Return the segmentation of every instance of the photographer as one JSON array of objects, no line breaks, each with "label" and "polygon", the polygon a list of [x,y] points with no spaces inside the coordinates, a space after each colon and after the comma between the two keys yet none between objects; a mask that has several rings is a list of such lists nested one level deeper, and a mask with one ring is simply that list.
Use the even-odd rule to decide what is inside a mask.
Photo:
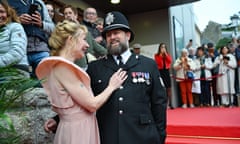
[{"label": "photographer", "polygon": [[188,106],[191,108],[193,108],[194,107],[192,93],[192,85],[193,81],[187,77],[187,72],[195,69],[195,65],[194,61],[190,58],[188,56],[188,50],[186,49],[182,49],[181,54],[182,55],[178,58],[176,60],[173,65],[173,68],[176,72],[176,77],[179,78],[175,80],[179,83],[179,85],[181,94],[182,102],[182,108],[187,108]]},{"label": "photographer", "polygon": [[33,0],[29,1],[17,0],[8,0],[9,5],[15,9],[26,34],[28,39],[27,42],[27,55],[29,64],[32,68],[31,77],[36,78],[35,71],[36,68],[39,62],[44,58],[49,56],[49,52],[50,50],[48,46],[48,37],[54,28],[54,24],[48,13],[48,11],[43,1],[41,0]]},{"label": "photographer", "polygon": [[217,78],[217,94],[221,95],[221,102],[222,106],[227,106],[232,105],[233,99],[233,94],[235,94],[234,82],[235,76],[235,69],[237,66],[236,58],[230,53],[229,52],[229,48],[225,46],[222,46],[220,50],[220,55],[215,59],[214,63],[214,67],[217,67],[215,66],[219,65],[219,70],[218,74],[223,74],[223,75]]}]

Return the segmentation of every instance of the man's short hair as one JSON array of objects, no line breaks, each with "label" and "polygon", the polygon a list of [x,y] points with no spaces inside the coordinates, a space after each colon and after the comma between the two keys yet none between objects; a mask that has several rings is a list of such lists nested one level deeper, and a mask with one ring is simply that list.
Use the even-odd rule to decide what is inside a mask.
[{"label": "man's short hair", "polygon": [[207,47],[210,48],[214,47],[213,43],[209,43],[208,42]]},{"label": "man's short hair", "polygon": [[131,47],[136,48],[141,48],[142,47],[141,44],[137,43],[136,43]]}]

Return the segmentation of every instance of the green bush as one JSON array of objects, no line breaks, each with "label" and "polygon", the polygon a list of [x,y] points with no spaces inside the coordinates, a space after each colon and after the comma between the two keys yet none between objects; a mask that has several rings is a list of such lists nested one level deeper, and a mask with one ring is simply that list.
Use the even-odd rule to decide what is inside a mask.
[{"label": "green bush", "polygon": [[19,143],[20,138],[21,136],[16,133],[13,123],[11,119],[6,113],[15,103],[17,99],[22,97],[25,93],[31,90],[34,86],[38,84],[40,82],[37,80],[31,79],[26,77],[22,75],[20,71],[14,68],[10,67],[6,67],[4,68],[0,68],[0,143],[3,144],[14,144]]}]

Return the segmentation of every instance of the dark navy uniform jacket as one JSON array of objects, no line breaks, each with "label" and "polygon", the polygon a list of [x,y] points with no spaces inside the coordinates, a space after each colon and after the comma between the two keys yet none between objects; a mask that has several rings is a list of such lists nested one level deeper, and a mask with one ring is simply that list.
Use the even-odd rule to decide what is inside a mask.
[{"label": "dark navy uniform jacket", "polygon": [[[101,141],[102,144],[163,144],[166,136],[166,113],[167,99],[165,90],[160,81],[160,75],[155,62],[152,59],[139,55],[132,54],[124,67],[128,74],[128,78],[121,87],[114,92],[110,98],[97,112],[97,117],[99,126]],[[117,71],[119,67],[111,55],[106,56],[108,57],[93,62],[89,64],[87,71],[91,79],[91,84],[94,94],[97,95],[101,93],[107,86],[109,80],[113,73]]]}]

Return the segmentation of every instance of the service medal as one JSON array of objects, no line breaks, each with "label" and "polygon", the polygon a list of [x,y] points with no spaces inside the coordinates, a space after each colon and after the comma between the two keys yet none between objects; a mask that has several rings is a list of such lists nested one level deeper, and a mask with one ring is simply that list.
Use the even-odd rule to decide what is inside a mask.
[{"label": "service medal", "polygon": [[145,81],[147,85],[150,85],[150,74],[147,72],[148,73],[144,73]]},{"label": "service medal", "polygon": [[136,77],[136,72],[132,72],[132,81],[133,83],[137,83],[138,81]]}]

